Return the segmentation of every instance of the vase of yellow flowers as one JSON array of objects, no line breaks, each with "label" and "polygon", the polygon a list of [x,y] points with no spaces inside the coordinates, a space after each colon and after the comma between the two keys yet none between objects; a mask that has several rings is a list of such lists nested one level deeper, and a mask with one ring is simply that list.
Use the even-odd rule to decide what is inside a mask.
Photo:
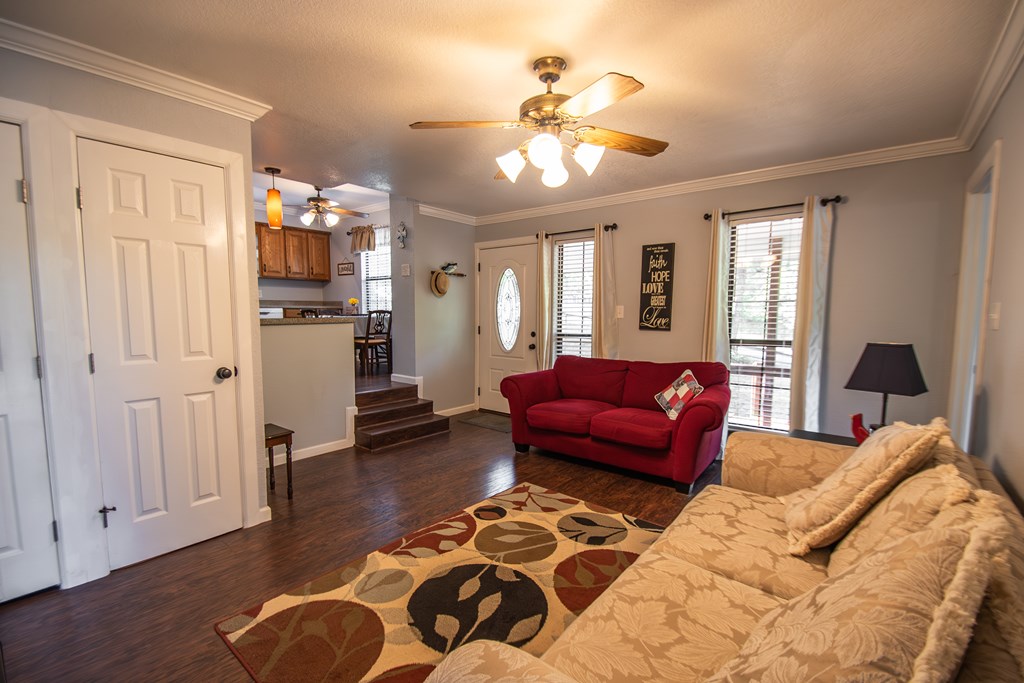
[{"label": "vase of yellow flowers", "polygon": [[345,312],[350,315],[354,315],[358,314],[358,307],[359,301],[356,297],[352,297],[347,300],[348,306],[348,310]]}]

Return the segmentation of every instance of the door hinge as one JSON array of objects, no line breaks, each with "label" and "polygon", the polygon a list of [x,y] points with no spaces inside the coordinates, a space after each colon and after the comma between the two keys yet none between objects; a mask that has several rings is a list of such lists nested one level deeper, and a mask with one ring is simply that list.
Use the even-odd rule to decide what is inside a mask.
[{"label": "door hinge", "polygon": [[89,353],[88,358],[89,374],[95,374],[95,358],[94,353]]},{"label": "door hinge", "polygon": [[27,179],[21,179],[21,200],[25,205],[29,204],[29,184]]},{"label": "door hinge", "polygon": [[477,272],[481,272],[481,265],[478,261],[477,267],[478,266],[477,270],[479,271]]},{"label": "door hinge", "polygon": [[43,375],[43,371],[42,362],[41,356],[35,356],[35,360],[37,375],[38,379],[42,379]]},{"label": "door hinge", "polygon": [[481,333],[481,326],[478,325],[477,330],[478,335],[482,334]]},{"label": "door hinge", "polygon": [[481,394],[481,392],[480,387],[477,387],[477,392],[478,398]]},{"label": "door hinge", "polygon": [[83,204],[82,191],[80,187],[76,187],[76,202],[77,208],[81,210],[83,208]]},{"label": "door hinge", "polygon": [[53,539],[55,543],[59,541],[58,525],[56,520],[52,520],[52,529]]}]

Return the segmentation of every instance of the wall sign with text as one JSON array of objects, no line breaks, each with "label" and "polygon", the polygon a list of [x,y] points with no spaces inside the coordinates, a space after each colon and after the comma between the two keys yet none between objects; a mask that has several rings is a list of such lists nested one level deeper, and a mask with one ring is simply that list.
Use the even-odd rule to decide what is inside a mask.
[{"label": "wall sign with text", "polygon": [[671,326],[672,288],[674,264],[674,243],[643,245],[642,252],[639,329],[669,331]]}]

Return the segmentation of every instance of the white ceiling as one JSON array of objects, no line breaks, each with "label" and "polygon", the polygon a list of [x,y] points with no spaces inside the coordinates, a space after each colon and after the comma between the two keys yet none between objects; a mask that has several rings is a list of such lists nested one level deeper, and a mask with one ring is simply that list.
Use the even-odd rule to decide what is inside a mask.
[{"label": "white ceiling", "polygon": [[[449,0],[237,1],[37,0],[0,5],[0,17],[80,42],[271,105],[274,109],[253,124],[254,170],[277,165],[288,179],[330,187],[348,183],[404,196],[454,212],[479,216],[570,202],[733,173],[957,136],[1016,0],[604,0],[567,0],[548,4]],[[520,102],[544,90],[530,68],[535,57],[561,55],[570,66],[554,90],[572,95],[610,70],[633,75],[646,89],[587,119],[586,123],[669,141],[668,151],[650,159],[610,150],[592,178],[570,163],[570,181],[558,190],[542,187],[536,170],[528,167],[516,184],[493,180],[496,156],[510,150],[529,134],[520,129],[409,130],[408,123],[421,120],[515,120]]]}]

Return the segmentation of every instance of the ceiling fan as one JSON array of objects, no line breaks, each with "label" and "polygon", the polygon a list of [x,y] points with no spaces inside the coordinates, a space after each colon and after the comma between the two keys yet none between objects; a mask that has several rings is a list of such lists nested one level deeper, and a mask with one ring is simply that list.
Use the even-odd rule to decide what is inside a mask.
[{"label": "ceiling fan", "polygon": [[369,214],[351,210],[340,208],[337,202],[321,196],[322,187],[314,186],[316,196],[306,198],[306,205],[297,206],[292,204],[291,208],[308,210],[300,216],[301,222],[307,226],[311,225],[318,217],[324,225],[329,228],[337,224],[342,216],[351,216],[363,218],[367,218]]},{"label": "ceiling fan", "polygon": [[[579,123],[585,117],[595,113],[641,90],[645,86],[634,78],[613,72],[608,73],[575,95],[571,96],[552,92],[552,84],[558,81],[567,66],[565,60],[555,55],[536,59],[532,68],[547,87],[546,93],[528,99],[520,105],[519,119],[514,121],[423,121],[409,124],[414,129],[471,128],[524,128],[538,133],[511,152],[496,159],[501,169],[494,179],[509,178],[513,183],[528,161],[544,171],[542,182],[550,187],[558,187],[568,179],[568,173],[561,161],[562,147],[568,147],[576,160],[590,176],[607,148],[650,157],[663,152],[668,146],[667,142]],[[570,133],[575,144],[568,145],[559,141],[562,133]]]}]

